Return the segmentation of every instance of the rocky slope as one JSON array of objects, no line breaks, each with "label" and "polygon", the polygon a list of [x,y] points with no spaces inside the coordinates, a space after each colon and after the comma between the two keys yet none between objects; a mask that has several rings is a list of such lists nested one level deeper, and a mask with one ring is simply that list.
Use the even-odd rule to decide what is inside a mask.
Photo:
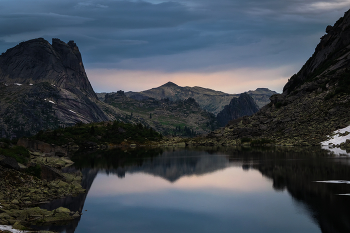
[{"label": "rocky slope", "polygon": [[226,105],[222,111],[218,113],[217,117],[218,125],[221,127],[225,126],[229,121],[245,116],[249,116],[254,114],[254,113],[258,112],[259,108],[253,99],[250,95],[246,93],[242,93],[239,97],[240,98],[233,98],[229,104],[230,105]]},{"label": "rocky slope", "polygon": [[130,121],[142,123],[143,125],[151,127],[165,135],[170,135],[193,136],[196,134],[202,134],[207,133],[216,128],[217,128],[216,120],[214,115],[202,109],[196,101],[192,98],[190,98],[183,100],[172,101],[168,99],[157,100],[152,98],[149,98],[141,100],[137,100],[127,97],[123,91],[120,91],[114,94],[107,94],[105,97],[105,102],[109,105],[119,109],[124,121]]},{"label": "rocky slope", "polygon": [[336,22],[334,26],[327,26],[326,33],[321,39],[312,56],[297,74],[293,75],[283,89],[283,93],[271,96],[271,103],[264,107],[257,113],[250,117],[244,117],[240,119],[232,121],[225,129],[213,132],[208,136],[208,142],[212,143],[229,144],[234,144],[242,142],[241,138],[261,139],[274,141],[278,144],[287,145],[319,145],[320,142],[325,140],[329,134],[333,131],[350,125],[348,114],[350,106],[350,59],[350,12],[348,11]]},{"label": "rocky slope", "polygon": [[[224,106],[228,105],[233,97],[238,98],[240,94],[228,94],[220,91],[216,91],[211,89],[199,87],[182,87],[175,84],[170,81],[162,86],[139,92],[127,92],[124,94],[128,97],[138,100],[145,100],[151,98],[159,100],[167,98],[173,101],[186,99],[190,98],[194,98],[199,105],[204,109],[216,115],[222,110],[223,110]],[[266,88],[259,88],[256,90],[247,92],[257,102],[259,109],[270,102],[269,97],[272,95],[277,93]],[[105,96],[108,93],[97,93],[99,99],[103,101]]]},{"label": "rocky slope", "polygon": [[99,102],[86,75],[79,50],[75,43],[71,41],[66,44],[58,39],[53,39],[51,44],[45,40],[40,38],[23,42],[13,48],[9,49],[0,56],[0,137],[13,137],[33,134],[42,129],[56,128],[60,126],[72,125],[78,122],[82,122],[86,123],[91,122],[106,121],[110,119],[101,109],[97,104]]}]

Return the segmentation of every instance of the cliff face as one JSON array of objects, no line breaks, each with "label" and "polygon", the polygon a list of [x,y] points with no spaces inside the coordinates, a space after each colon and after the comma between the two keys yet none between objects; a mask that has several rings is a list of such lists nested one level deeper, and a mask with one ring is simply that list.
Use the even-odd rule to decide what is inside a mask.
[{"label": "cliff face", "polygon": [[283,90],[284,95],[301,88],[307,83],[318,84],[322,82],[328,82],[325,80],[326,76],[329,78],[335,77],[331,73],[338,71],[337,73],[342,72],[349,60],[348,55],[350,48],[349,49],[350,39],[350,11],[348,11],[333,26],[327,26],[325,35],[321,37],[321,41],[317,46],[313,55],[305,64],[299,72],[292,77],[285,86]]},{"label": "cliff face", "polygon": [[239,96],[239,98],[233,98],[229,104],[225,106],[223,110],[217,115],[217,120],[220,127],[224,126],[230,121],[244,116],[248,116],[252,115],[257,112],[259,108],[252,97],[248,94],[244,93]]},{"label": "cliff face", "polygon": [[348,114],[350,107],[350,14],[348,10],[345,15],[336,22],[334,26],[328,26],[326,30],[327,34],[322,37],[313,55],[297,74],[293,75],[285,86],[282,94],[274,95],[270,97],[271,103],[262,108],[259,112],[250,117],[246,117],[230,122],[228,127],[220,132],[214,132],[208,136],[211,142],[213,137],[217,137],[214,141],[226,144],[235,144],[243,137],[250,137],[256,139],[262,138],[274,140],[277,144],[288,145],[319,145],[320,142],[326,140],[328,135],[338,129],[346,127],[350,124]]},{"label": "cliff face", "polygon": [[86,75],[79,50],[75,43],[71,41],[67,44],[57,39],[53,39],[52,45],[44,39],[40,38],[21,43],[13,48],[9,49],[0,56],[0,137],[15,137],[33,134],[43,129],[52,129],[62,126],[71,125],[81,121],[85,123],[92,122],[105,121],[109,119],[97,104],[99,102]]},{"label": "cliff face", "polygon": [[69,41],[67,44],[58,39],[52,39],[52,45],[47,41],[41,38],[38,38],[21,43],[13,48],[9,49],[3,54],[0,57],[0,82],[8,84],[16,83],[23,84],[35,84],[45,82],[56,85],[57,87],[66,89],[72,91],[73,93],[79,90],[84,94],[92,98],[98,98],[93,90],[85,72],[80,52],[74,41]]}]

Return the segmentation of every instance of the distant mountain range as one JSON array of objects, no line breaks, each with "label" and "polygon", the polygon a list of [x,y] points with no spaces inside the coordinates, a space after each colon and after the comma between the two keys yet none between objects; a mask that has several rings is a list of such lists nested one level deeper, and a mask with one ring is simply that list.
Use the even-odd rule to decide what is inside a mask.
[{"label": "distant mountain range", "polygon": [[225,126],[232,116],[241,116],[255,112],[242,110],[242,104],[255,105],[254,100],[261,106],[269,102],[268,98],[276,92],[263,88],[247,92],[252,98],[247,98],[242,102],[232,100],[239,100],[239,95],[229,94],[200,87],[181,87],[173,83],[169,82],[159,87],[141,92],[113,93],[95,93],[89,81],[84,68],[81,55],[77,46],[72,40],[66,43],[58,39],[53,39],[51,44],[42,38],[38,38],[21,43],[0,55],[0,137],[6,137],[10,138],[33,135],[42,130],[54,129],[74,125],[80,122],[84,123],[119,120],[128,123],[139,123],[153,128],[166,135],[175,135],[190,136],[208,133],[218,127],[216,115],[226,107],[226,112],[230,108],[231,113],[225,115],[225,120],[221,119],[221,124]]},{"label": "distant mountain range", "polygon": [[107,94],[105,97],[105,103],[116,108],[125,113],[125,118],[131,120],[135,119],[145,125],[149,126],[166,135],[189,136],[194,136],[197,134],[204,134],[209,132],[217,127],[216,117],[212,114],[202,109],[196,101],[192,98],[190,98],[183,100],[170,101],[169,99],[165,99],[159,100],[151,98],[147,98],[142,100],[136,100],[125,95],[123,91],[118,91],[117,93],[111,94]]},{"label": "distant mountain range", "polygon": [[[192,98],[196,100],[203,109],[216,115],[223,110],[225,106],[229,104],[232,98],[238,98],[240,94],[228,94],[220,91],[216,91],[211,89],[199,87],[183,87],[179,86],[172,82],[168,82],[162,86],[139,92],[125,92],[125,95],[136,100],[145,100],[149,98],[158,99],[156,100],[166,99],[166,98],[172,101],[183,100],[188,98]],[[254,91],[249,91],[247,92],[254,100],[260,108],[264,106],[270,102],[269,97],[278,93],[265,88],[259,88]],[[97,93],[98,98],[103,101],[104,97],[107,93]]]}]

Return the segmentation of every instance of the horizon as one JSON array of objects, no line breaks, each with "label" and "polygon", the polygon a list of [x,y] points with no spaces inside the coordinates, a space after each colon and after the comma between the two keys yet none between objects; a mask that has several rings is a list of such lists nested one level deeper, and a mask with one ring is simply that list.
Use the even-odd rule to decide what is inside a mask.
[{"label": "horizon", "polygon": [[[198,86],[181,86],[173,82],[169,81],[159,86],[155,87],[146,90],[138,91],[141,92],[157,88],[161,87],[169,83],[175,84],[177,86],[184,88],[193,88],[197,87],[211,90],[219,92],[221,92],[223,91],[217,90],[215,90],[210,88]],[[240,94],[251,91],[255,91],[259,89],[267,89],[271,91],[275,91],[273,90],[268,89],[270,88],[259,87],[254,90],[248,90],[244,92],[240,93],[229,93],[223,92],[224,94],[229,94],[231,95]],[[122,91],[126,93],[129,92],[135,92],[133,91],[128,91],[120,90],[112,91],[112,92],[115,93],[118,91]],[[95,90],[95,93],[112,93],[110,92],[96,92]]]},{"label": "horizon", "polygon": [[70,0],[55,1],[51,0],[37,0],[28,2],[24,0],[4,0],[0,5],[0,24],[2,28],[0,35],[0,52],[4,52],[20,42],[41,37],[49,41],[53,38],[58,38],[65,42],[73,39],[80,49],[87,74],[95,92],[111,92],[119,90],[138,92],[160,86],[168,81],[173,82],[180,86],[202,87],[227,93],[240,93],[262,87],[281,93],[283,87],[291,76],[298,72],[312,54],[327,26],[332,25],[350,8],[350,0],[335,0],[326,2],[317,0],[305,2],[296,1],[254,0],[241,1],[237,0],[200,1],[192,0],[174,2],[166,0],[144,0],[140,1],[128,0],[121,1],[105,0],[92,0],[88,1]]}]

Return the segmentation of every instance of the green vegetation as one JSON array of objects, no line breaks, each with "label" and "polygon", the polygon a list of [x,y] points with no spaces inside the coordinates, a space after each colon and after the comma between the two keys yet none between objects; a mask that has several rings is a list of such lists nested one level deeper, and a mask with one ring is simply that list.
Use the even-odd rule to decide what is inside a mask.
[{"label": "green vegetation", "polygon": [[3,155],[7,157],[11,157],[15,159],[16,159],[16,161],[23,164],[27,164],[30,157],[30,154],[28,150],[23,147],[19,146],[12,146],[10,147],[4,148],[0,148],[0,155]]},{"label": "green vegetation", "polygon": [[36,166],[31,166],[26,169],[26,171],[28,174],[38,178],[41,179],[41,166],[38,164],[34,165]]},{"label": "green vegetation", "polygon": [[33,137],[34,139],[46,142],[52,144],[64,145],[65,144],[74,143],[79,145],[83,145],[89,143],[104,144],[109,143],[116,144],[120,144],[126,140],[131,143],[145,143],[148,141],[158,141],[162,139],[162,135],[150,127],[146,127],[141,124],[133,124],[125,123],[118,121],[103,123],[93,123],[87,124],[79,123],[74,126],[70,127],[57,129],[52,131],[47,131],[45,132],[41,131]]}]

